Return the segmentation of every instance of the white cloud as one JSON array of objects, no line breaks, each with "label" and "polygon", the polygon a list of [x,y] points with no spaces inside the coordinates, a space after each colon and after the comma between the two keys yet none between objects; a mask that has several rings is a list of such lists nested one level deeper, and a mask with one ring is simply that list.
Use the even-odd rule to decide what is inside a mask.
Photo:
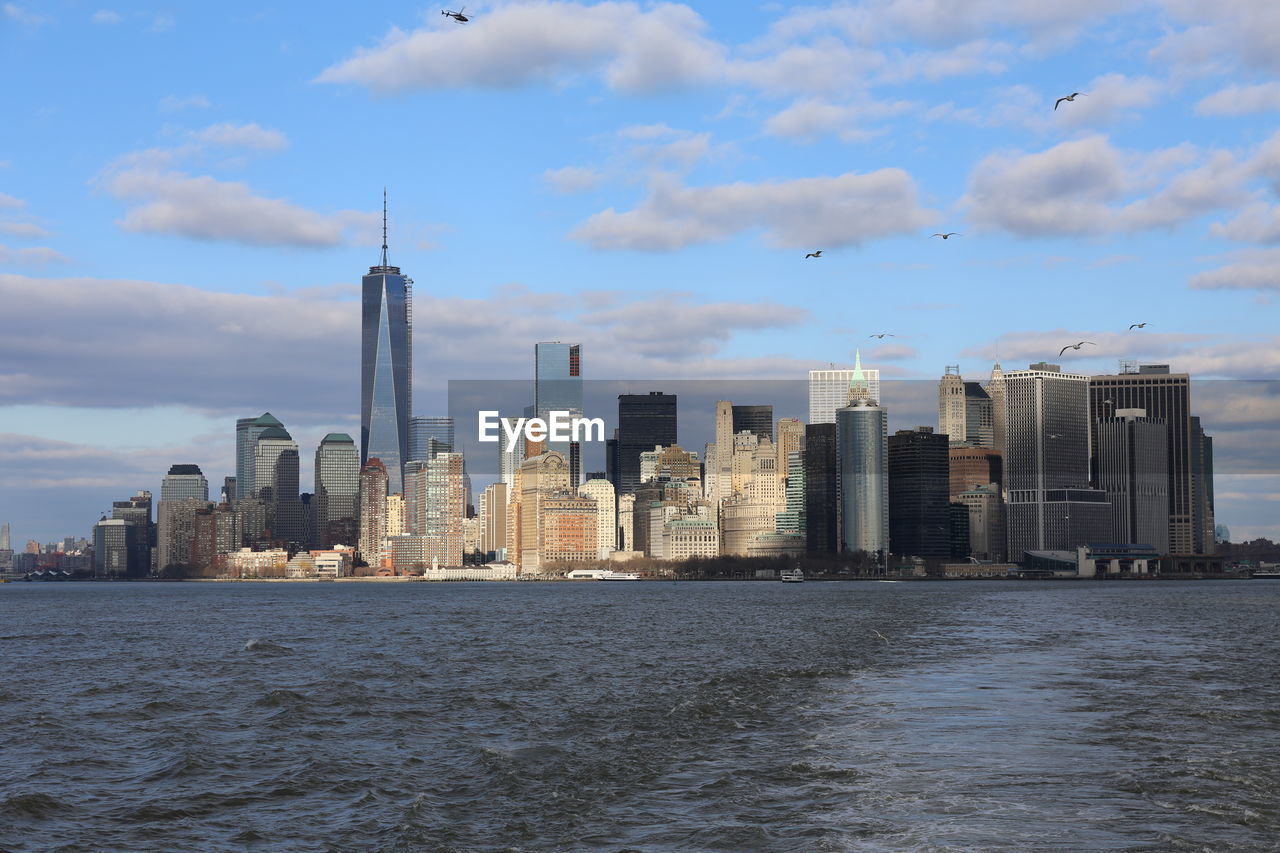
[{"label": "white cloud", "polygon": [[592,167],[583,167],[567,166],[559,169],[547,169],[542,175],[543,181],[553,189],[558,192],[567,194],[588,191],[597,187],[603,178],[600,172]]},{"label": "white cloud", "polygon": [[1194,275],[1189,282],[1190,288],[1202,290],[1245,290],[1280,291],[1280,249],[1251,250],[1238,253],[1235,260],[1218,268]]},{"label": "white cloud", "polygon": [[1244,185],[1253,168],[1226,152],[1210,152],[1199,166],[1168,176],[1168,171],[1196,156],[1195,150],[1184,147],[1140,154],[1119,151],[1105,137],[1096,135],[1060,144],[1040,153],[992,154],[979,163],[971,173],[968,191],[962,202],[974,222],[1024,236],[1084,235],[1174,227],[1202,215],[1241,203],[1249,197]]},{"label": "white cloud", "polygon": [[9,2],[0,7],[6,17],[20,24],[31,26],[36,26],[48,22],[50,19],[30,11],[24,7],[14,3]]},{"label": "white cloud", "polygon": [[26,206],[25,200],[0,192],[0,209],[20,209]]},{"label": "white cloud", "polygon": [[1166,35],[1151,53],[1153,57],[1172,64],[1185,74],[1220,72],[1239,65],[1275,73],[1280,71],[1280,5],[1266,0],[1163,0],[1164,8],[1174,20],[1182,23],[1184,27],[1169,27]]},{"label": "white cloud", "polygon": [[706,23],[686,5],[665,4],[645,9],[632,2],[606,2],[593,5],[537,0],[529,3],[499,7],[487,13],[482,26],[457,27],[438,23],[406,33],[394,28],[376,48],[358,50],[353,57],[323,71],[316,80],[320,82],[361,84],[381,92],[459,87],[512,88],[539,82],[559,82],[580,74],[599,75],[614,90],[631,93],[647,93],[708,81],[719,71],[721,47],[699,35]]},{"label": "white cloud", "polygon": [[15,236],[27,238],[40,238],[50,236],[50,232],[42,227],[32,223],[20,222],[10,222],[0,221],[0,233],[6,233]]},{"label": "white cloud", "polygon": [[226,147],[246,148],[263,151],[278,151],[288,147],[288,140],[282,132],[263,128],[255,123],[240,125],[229,123],[220,123],[191,134],[191,138],[198,143]]},{"label": "white cloud", "polygon": [[149,32],[158,33],[165,32],[173,28],[176,24],[176,19],[171,13],[165,12],[161,12],[156,15],[148,29]]},{"label": "white cloud", "polygon": [[843,141],[857,141],[882,134],[884,130],[863,127],[864,122],[900,114],[911,109],[913,104],[906,101],[884,102],[869,101],[857,104],[838,105],[814,99],[805,99],[796,102],[765,120],[765,133],[811,141],[827,134],[837,134]]},{"label": "white cloud", "polygon": [[119,23],[123,20],[120,14],[112,10],[103,9],[98,11],[91,17],[91,21],[97,24],[114,25]]},{"label": "white cloud", "polygon": [[794,179],[753,184],[744,182],[708,187],[685,187],[662,176],[651,181],[649,196],[634,210],[619,213],[613,207],[589,217],[571,236],[598,249],[668,251],[699,243],[719,241],[746,230],[763,229],[769,242],[780,247],[852,246],[883,237],[912,231],[934,221],[937,214],[918,205],[914,180],[902,169],[890,168],[864,174],[850,173],[838,176]]},{"label": "white cloud", "polygon": [[1280,82],[1274,81],[1251,86],[1230,85],[1200,100],[1195,107],[1195,112],[1200,115],[1230,115],[1235,116],[1280,110]]},{"label": "white cloud", "polygon": [[13,249],[0,243],[0,264],[7,265],[41,265],[58,262],[68,262],[68,258],[55,250],[45,247],[21,248]]},{"label": "white cloud", "polygon": [[254,245],[333,246],[344,242],[344,230],[358,218],[370,219],[373,215],[350,211],[332,215],[323,215],[280,199],[270,199],[257,195],[244,183],[219,181],[209,176],[193,177],[182,173],[130,170],[115,174],[106,183],[107,190],[117,198],[139,200],[140,204],[128,211],[119,224],[126,232],[173,233],[201,240],[226,240]]},{"label": "white cloud", "polygon": [[204,109],[213,106],[208,98],[200,93],[185,96],[168,95],[161,99],[157,107],[163,112],[177,112],[187,109]]},{"label": "white cloud", "polygon": [[[1073,101],[1063,102],[1053,111],[1052,118],[1056,124],[1066,127],[1088,127],[1109,124],[1136,114],[1138,108],[1150,106],[1164,90],[1165,85],[1149,77],[1131,78],[1119,73],[1108,73],[1093,80],[1084,87],[1084,94],[1079,96]],[[1071,92],[1062,92],[1061,96],[1069,95]]]}]

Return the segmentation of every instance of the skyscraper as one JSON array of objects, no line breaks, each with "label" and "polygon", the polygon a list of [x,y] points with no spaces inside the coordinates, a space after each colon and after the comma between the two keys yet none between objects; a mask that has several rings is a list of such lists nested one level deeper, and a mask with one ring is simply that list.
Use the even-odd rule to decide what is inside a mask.
[{"label": "skyscraper", "polygon": [[268,412],[256,418],[241,418],[236,421],[236,488],[235,499],[239,500],[250,496],[255,486],[255,478],[254,469],[257,439],[263,431],[271,427],[283,427],[282,423]]},{"label": "skyscraper", "polygon": [[337,544],[355,545],[357,540],[357,522],[359,499],[359,455],[353,439],[345,433],[330,433],[323,438],[316,450],[314,470],[315,477],[316,535],[321,548],[328,549]]},{"label": "skyscraper", "polygon": [[863,369],[860,360],[860,352],[855,352],[855,365],[852,369],[836,368],[809,371],[809,424],[836,423],[835,412],[850,402],[849,394],[851,385],[856,382],[864,385],[870,398],[879,402],[881,397],[879,369]]},{"label": "skyscraper", "polygon": [[677,396],[655,391],[640,395],[618,395],[618,428],[616,454],[615,486],[619,494],[633,493],[640,484],[640,454],[657,446],[665,446],[677,444]]},{"label": "skyscraper", "polygon": [[887,459],[889,518],[889,537],[895,553],[931,558],[944,558],[950,556],[950,510],[947,435],[933,432],[931,427],[923,426],[913,430],[900,430],[887,438]]},{"label": "skyscraper", "polygon": [[836,425],[831,423],[805,425],[804,469],[806,550],[811,553],[836,553],[839,549],[839,514],[838,467],[836,447]]},{"label": "skyscraper", "polygon": [[1119,409],[1100,418],[1094,426],[1097,436],[1095,451],[1097,486],[1107,492],[1112,509],[1114,524],[1113,541],[1118,544],[1149,544],[1160,554],[1168,553],[1169,520],[1168,502],[1167,426],[1162,419],[1148,418],[1142,409]]},{"label": "skyscraper", "polygon": [[161,495],[161,501],[168,501],[195,498],[208,501],[208,482],[198,465],[190,464],[174,464],[169,470],[162,482]]},{"label": "skyscraper", "polygon": [[0,526],[0,550],[8,551],[11,550],[10,530],[10,526],[7,521]]},{"label": "skyscraper", "polygon": [[[558,342],[540,342],[535,344],[535,386],[534,415],[548,421],[552,411],[570,412],[569,417],[582,417],[583,410],[582,345]],[[569,463],[571,484],[576,488],[581,479],[581,451],[577,442],[552,442],[548,440],[543,447],[543,451],[552,450],[564,454]]]},{"label": "skyscraper", "polygon": [[732,405],[732,430],[735,435],[744,431],[749,431],[758,436],[772,441],[774,440],[773,427],[773,405]]},{"label": "skyscraper", "polygon": [[455,430],[454,419],[449,416],[414,416],[410,420],[408,460],[428,461],[436,452],[453,452],[455,445]]},{"label": "skyscraper", "polygon": [[1089,379],[1090,410],[1095,421],[1092,447],[1097,448],[1096,419],[1111,416],[1113,411],[1127,409],[1143,409],[1147,417],[1162,420],[1166,424],[1169,521],[1168,547],[1170,552],[1180,554],[1195,553],[1192,488],[1192,449],[1190,403],[1190,376],[1185,373],[1170,373],[1169,366],[1144,364],[1137,367],[1135,372],[1094,376]]},{"label": "skyscraper", "polygon": [[1211,554],[1216,552],[1212,438],[1205,433],[1198,416],[1191,416],[1191,428],[1192,542],[1193,554]]},{"label": "skyscraper", "polygon": [[1081,544],[1103,542],[1110,537],[1111,519],[1105,493],[1089,487],[1089,431],[1088,376],[1063,372],[1059,366],[1041,362],[1024,369],[1003,374],[1007,416],[1003,482],[1008,495],[1007,518],[1010,559],[1021,560],[1024,550],[1070,550]]},{"label": "skyscraper", "polygon": [[386,529],[386,505],[388,477],[386,468],[378,458],[371,458],[362,465],[360,472],[360,502],[358,552],[367,565],[376,568],[380,564],[383,541]]},{"label": "skyscraper", "polygon": [[842,550],[872,554],[879,552],[888,553],[890,547],[887,469],[887,412],[867,396],[861,396],[836,412],[837,451],[841,498],[841,540]]},{"label": "skyscraper", "polygon": [[[254,459],[254,482],[250,497],[261,499],[266,505],[266,529],[270,531],[273,540],[298,541],[302,535],[302,510],[299,485],[300,463],[297,444],[283,427],[269,427],[258,435]],[[251,531],[246,527],[246,535]]]},{"label": "skyscraper", "polygon": [[401,493],[403,466],[409,455],[409,421],[411,409],[412,359],[412,280],[401,274],[400,268],[389,265],[387,252],[385,191],[381,264],[372,267],[362,281],[361,445],[361,462],[377,457],[386,468],[390,493]]},{"label": "skyscraper", "polygon": [[1003,372],[1000,364],[997,361],[994,365],[985,389],[991,401],[992,419],[992,447],[1003,454],[1006,448],[1007,405],[1005,395]]},{"label": "skyscraper", "polygon": [[988,393],[979,383],[963,381],[956,365],[949,365],[939,384],[938,417],[938,432],[947,435],[951,445],[965,445],[990,448],[994,446],[994,425],[992,400]]}]

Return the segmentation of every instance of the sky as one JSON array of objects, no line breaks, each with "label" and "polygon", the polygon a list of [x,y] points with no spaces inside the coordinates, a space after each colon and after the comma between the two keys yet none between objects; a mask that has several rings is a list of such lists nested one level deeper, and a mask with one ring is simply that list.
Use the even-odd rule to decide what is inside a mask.
[{"label": "sky", "polygon": [[[879,0],[833,3],[468,2],[464,25],[419,2],[162,4],[0,1],[0,297],[0,514],[20,542],[86,535],[109,502],[158,485],[169,464],[197,462],[214,484],[233,472],[234,419],[272,411],[300,443],[307,489],[315,443],[330,430],[358,434],[358,279],[379,256],[382,190],[388,188],[390,260],[414,279],[415,413],[442,413],[450,380],[531,378],[536,340],[580,341],[589,379],[803,379],[809,369],[853,360],[924,389],[954,363],[968,379],[985,379],[996,357],[1008,371],[1045,358],[1078,373],[1114,373],[1120,360],[1166,363],[1199,379],[1192,406],[1216,441],[1218,517],[1239,538],[1280,535],[1280,334],[1280,5],[1268,0]],[[900,427],[930,422],[927,395],[896,407]],[[1095,342],[1058,358],[1062,345]]]}]

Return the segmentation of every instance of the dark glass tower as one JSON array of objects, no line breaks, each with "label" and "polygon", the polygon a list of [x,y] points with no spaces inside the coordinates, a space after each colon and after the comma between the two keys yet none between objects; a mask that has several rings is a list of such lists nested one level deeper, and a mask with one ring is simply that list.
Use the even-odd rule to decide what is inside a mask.
[{"label": "dark glass tower", "polygon": [[773,405],[732,405],[732,428],[735,435],[743,431],[749,431],[761,438],[765,438],[774,441]]},{"label": "dark glass tower", "polygon": [[839,549],[838,509],[839,505],[836,423],[805,425],[804,477],[805,485],[805,522],[806,550],[810,553],[837,553]]},{"label": "dark glass tower", "polygon": [[[889,538],[895,553],[931,558],[945,558],[951,556],[951,512],[949,494],[948,434],[934,433],[931,427],[919,427],[915,430],[901,430],[887,438],[887,454],[889,517]],[[966,517],[965,538],[967,542],[967,510],[962,507]]]},{"label": "dark glass tower", "polygon": [[387,468],[389,493],[401,493],[403,465],[409,457],[409,423],[411,408],[412,322],[412,280],[401,274],[400,268],[389,265],[386,238],[386,210],[384,193],[384,228],[381,263],[372,267],[362,280],[361,460],[379,458]]},{"label": "dark glass tower", "polygon": [[613,473],[616,478],[614,484],[618,494],[634,493],[640,482],[640,454],[660,446],[666,447],[677,443],[677,396],[654,391],[644,395],[618,395],[618,422]]}]

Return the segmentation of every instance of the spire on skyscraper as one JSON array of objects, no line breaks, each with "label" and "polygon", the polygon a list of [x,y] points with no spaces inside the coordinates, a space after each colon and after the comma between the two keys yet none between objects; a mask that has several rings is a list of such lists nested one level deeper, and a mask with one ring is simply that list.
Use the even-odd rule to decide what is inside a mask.
[{"label": "spire on skyscraper", "polygon": [[384,185],[383,212],[383,233],[381,262],[381,266],[385,267],[389,265],[388,256],[387,233],[387,190]]}]

